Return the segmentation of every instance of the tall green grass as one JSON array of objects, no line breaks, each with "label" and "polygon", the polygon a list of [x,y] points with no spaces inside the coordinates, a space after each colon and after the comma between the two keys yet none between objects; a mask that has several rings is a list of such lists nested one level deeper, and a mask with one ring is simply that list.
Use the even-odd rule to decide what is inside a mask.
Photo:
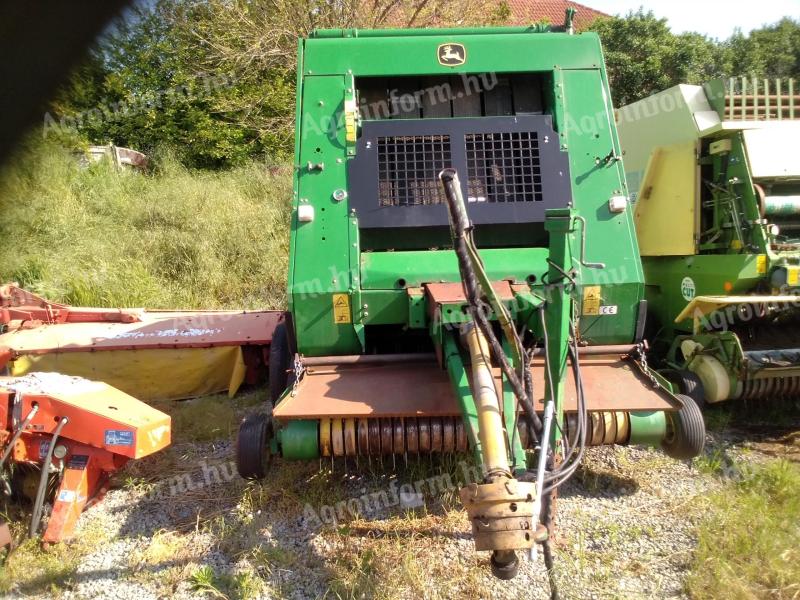
[{"label": "tall green grass", "polygon": [[82,170],[69,152],[56,146],[39,144],[22,152],[0,175],[0,280],[15,282],[50,299],[75,305],[166,308],[280,308],[285,302],[291,175],[289,167],[254,164],[219,173],[184,169],[168,152],[156,157],[156,167],[148,174],[120,171],[103,162]]},{"label": "tall green grass", "polygon": [[794,599],[800,597],[800,489],[800,466],[786,461],[774,461],[745,473],[741,480],[710,496],[698,532],[698,545],[687,584],[690,597],[697,599],[718,599],[745,600],[765,598]]}]

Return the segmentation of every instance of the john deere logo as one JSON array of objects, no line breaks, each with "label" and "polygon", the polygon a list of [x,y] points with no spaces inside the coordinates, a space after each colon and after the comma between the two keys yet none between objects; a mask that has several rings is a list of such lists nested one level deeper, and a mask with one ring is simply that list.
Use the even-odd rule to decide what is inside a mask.
[{"label": "john deere logo", "polygon": [[465,48],[462,44],[451,43],[439,45],[437,53],[439,63],[445,66],[458,66],[464,64],[466,60],[466,52]]}]

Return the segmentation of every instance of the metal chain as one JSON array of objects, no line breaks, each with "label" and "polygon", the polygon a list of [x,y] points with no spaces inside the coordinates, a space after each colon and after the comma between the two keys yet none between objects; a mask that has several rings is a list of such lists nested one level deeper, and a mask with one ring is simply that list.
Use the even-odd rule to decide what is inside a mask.
[{"label": "metal chain", "polygon": [[640,342],[637,347],[639,357],[639,361],[643,372],[650,380],[655,388],[657,388],[661,386],[658,381],[653,374],[649,368],[647,360],[646,350],[644,344]]},{"label": "metal chain", "polygon": [[294,380],[292,386],[291,396],[295,397],[297,393],[297,389],[300,381],[304,373],[305,368],[300,358],[300,354],[295,354],[294,359],[293,367],[294,373]]}]

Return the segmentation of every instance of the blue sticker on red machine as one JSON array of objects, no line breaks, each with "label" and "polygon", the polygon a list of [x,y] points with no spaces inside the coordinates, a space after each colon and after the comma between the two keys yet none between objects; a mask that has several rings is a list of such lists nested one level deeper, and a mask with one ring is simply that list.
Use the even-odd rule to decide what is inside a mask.
[{"label": "blue sticker on red machine", "polygon": [[125,430],[105,430],[105,446],[134,446],[134,432]]},{"label": "blue sticker on red machine", "polygon": [[85,470],[88,464],[89,456],[87,455],[73,455],[69,460],[67,464],[67,469],[81,470]]}]

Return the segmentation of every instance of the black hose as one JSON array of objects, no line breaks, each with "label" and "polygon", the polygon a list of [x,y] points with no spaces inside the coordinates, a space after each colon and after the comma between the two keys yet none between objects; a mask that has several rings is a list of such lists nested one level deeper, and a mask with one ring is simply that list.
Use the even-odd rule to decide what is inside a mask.
[{"label": "black hose", "polygon": [[57,425],[49,444],[48,451],[42,466],[40,479],[35,500],[29,532],[29,537],[35,536],[38,530],[42,517],[42,512],[47,484],[49,477],[51,463],[55,446],[61,431],[68,421],[68,417],[62,417]]},{"label": "black hose", "polygon": [[585,454],[588,416],[580,369],[577,345],[574,335],[574,329],[572,329],[573,337],[573,344],[569,345],[570,361],[572,365],[573,375],[576,381],[576,387],[578,410],[577,440],[576,441],[577,451],[573,451],[554,473],[546,478],[550,484],[545,490],[545,494],[562,485],[576,472]]},{"label": "black hose", "polygon": [[[523,408],[532,431],[536,434],[542,430],[542,423],[535,411],[529,391],[525,389],[524,376],[522,382],[509,363],[486,315],[481,297],[480,290],[467,245],[467,237],[471,228],[463,202],[458,202],[460,190],[457,190],[457,177],[454,169],[444,169],[439,176],[445,190],[445,197],[448,203],[451,231],[462,283],[472,319],[488,342],[493,355],[512,388],[515,396]],[[522,373],[528,365],[520,365]]]},{"label": "black hose", "polygon": [[28,414],[19,425],[9,441],[4,451],[0,457],[0,482],[3,486],[3,491],[6,495],[10,496],[12,492],[4,469],[5,463],[15,446],[17,441],[39,410],[39,404],[33,401],[31,409]]}]

